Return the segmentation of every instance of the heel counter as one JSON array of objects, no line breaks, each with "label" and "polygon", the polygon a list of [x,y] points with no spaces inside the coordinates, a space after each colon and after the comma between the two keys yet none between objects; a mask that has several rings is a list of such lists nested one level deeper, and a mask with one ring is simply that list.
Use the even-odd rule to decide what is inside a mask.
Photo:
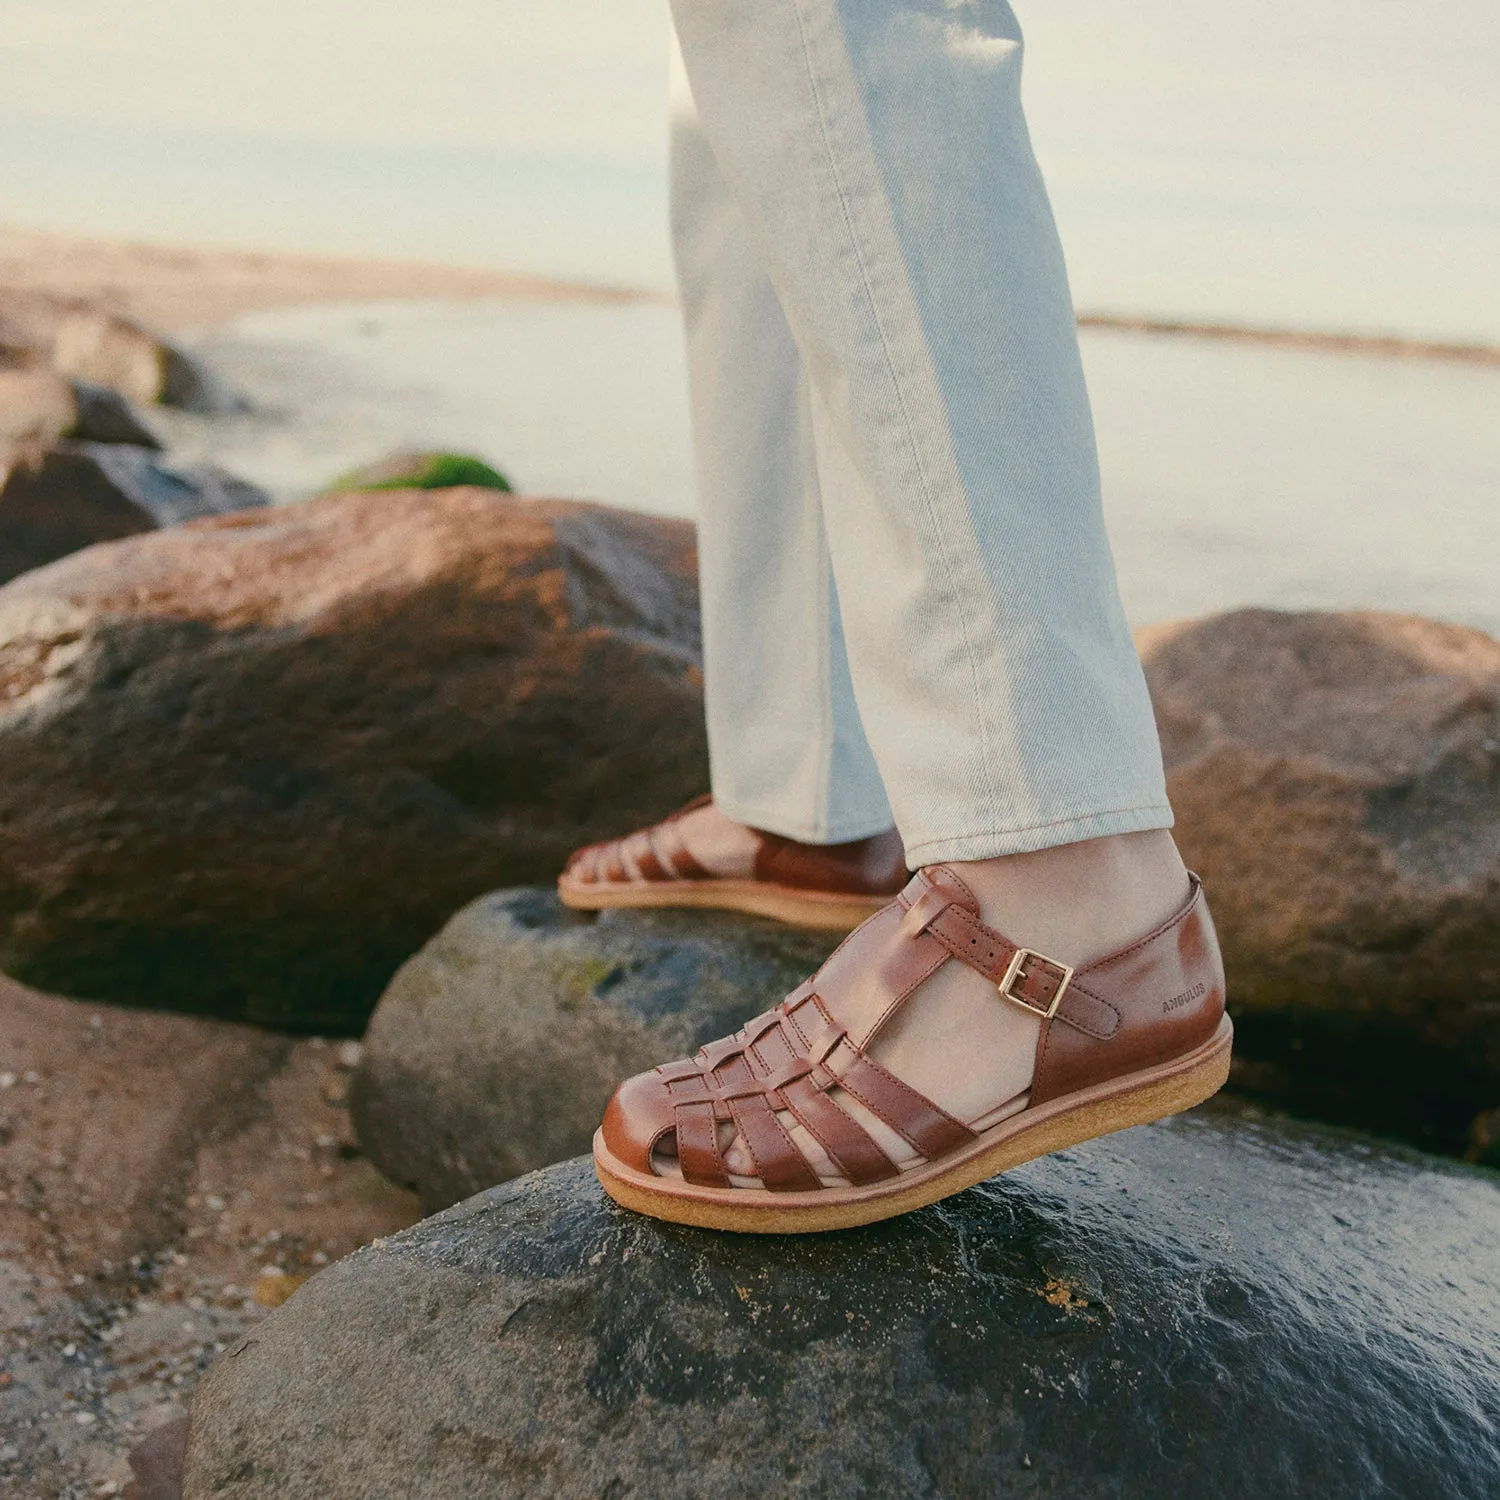
[{"label": "heel counter", "polygon": [[1225,984],[1220,947],[1199,879],[1192,876],[1189,899],[1173,918],[1137,943],[1079,971],[1073,984],[1111,1009],[1119,1020],[1107,1034],[1080,1029],[1060,1013],[1043,1026],[1031,1098],[1034,1104],[1128,1072],[1167,1063],[1212,1040],[1225,1011]]},{"label": "heel counter", "polygon": [[1222,953],[1215,925],[1201,881],[1195,875],[1196,898],[1188,921],[1184,923],[1180,940],[1183,970],[1206,988],[1199,1010],[1210,1036],[1216,1029],[1227,1009],[1227,986]]}]

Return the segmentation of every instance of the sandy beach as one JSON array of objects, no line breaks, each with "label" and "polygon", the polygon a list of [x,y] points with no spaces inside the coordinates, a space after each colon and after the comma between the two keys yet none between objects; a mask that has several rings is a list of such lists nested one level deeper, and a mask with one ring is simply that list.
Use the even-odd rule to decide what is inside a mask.
[{"label": "sandy beach", "polygon": [[650,293],[498,271],[399,261],[159,245],[78,237],[0,226],[0,297],[81,300],[100,305],[165,331],[214,326],[250,312],[330,302],[364,302],[412,299],[447,301],[497,297],[524,301],[610,304],[653,299]]}]

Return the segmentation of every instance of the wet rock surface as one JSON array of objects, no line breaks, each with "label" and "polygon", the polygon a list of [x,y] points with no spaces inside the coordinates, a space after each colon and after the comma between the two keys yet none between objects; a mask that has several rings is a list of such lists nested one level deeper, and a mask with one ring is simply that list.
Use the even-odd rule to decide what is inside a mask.
[{"label": "wet rock surface", "polygon": [[84,453],[129,500],[146,512],[158,528],[269,505],[269,497],[263,490],[214,464],[181,464],[135,445],[91,443],[70,444],[70,451]]},{"label": "wet rock surface", "polygon": [[14,580],[0,595],[0,968],[43,988],[313,1030],[358,1030],[395,969],[459,907],[487,889],[551,878],[575,846],[663,816],[706,784],[692,530],[688,525],[584,505],[454,489],[336,496],[197,523],[92,549]]},{"label": "wet rock surface", "polygon": [[130,444],[62,441],[46,446],[14,450],[0,465],[0,583],[100,542],[111,541],[196,519],[267,505],[265,493],[213,465],[175,466],[154,450]]},{"label": "wet rock surface", "polygon": [[720,1235],[663,1225],[613,1208],[580,1160],[496,1188],[323,1271],[213,1367],[193,1402],[185,1496],[288,1500],[356,1493],[371,1500],[462,1496],[870,1496],[1263,1497],[1277,1494],[1487,1500],[1500,1484],[1500,1374],[1493,1357],[1500,1331],[1500,1193],[1493,1175],[1379,1148],[1327,1131],[1200,1114],[1111,1137],[1029,1165],[930,1210],[861,1231],[799,1238]]},{"label": "wet rock surface", "polygon": [[354,1144],[344,1103],[358,1044],[278,1037],[236,1024],[81,1003],[32,991],[0,978],[0,1492],[10,1500],[91,1500],[110,1495],[166,1497],[182,1466],[170,1433],[203,1371],[316,1269],[364,1242],[411,1224],[420,1212],[414,1197],[382,1180]]},{"label": "wet rock surface", "polygon": [[1204,875],[1224,951],[1237,1033],[1234,1083],[1301,1112],[1399,1134],[1443,1151],[1462,1152],[1474,1137],[1474,1117],[1500,1104],[1500,642],[1473,630],[1397,615],[1245,611],[1143,632],[1140,642],[1162,735],[1178,838],[1187,861]]},{"label": "wet rock surface", "polygon": [[489,894],[463,910],[396,975],[370,1023],[350,1103],[361,1145],[387,1177],[414,1187],[429,1210],[446,1206],[485,1187],[587,1150],[610,1095],[621,1078],[693,1051],[771,1006],[818,967],[837,939],[726,913],[614,911],[595,916],[569,912],[548,889]]}]

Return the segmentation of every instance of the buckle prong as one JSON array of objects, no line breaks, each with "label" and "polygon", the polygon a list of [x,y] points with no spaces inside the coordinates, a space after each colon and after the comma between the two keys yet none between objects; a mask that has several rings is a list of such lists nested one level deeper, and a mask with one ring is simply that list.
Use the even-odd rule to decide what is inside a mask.
[{"label": "buckle prong", "polygon": [[[1012,957],[1004,977],[998,985],[1000,995],[1042,1019],[1052,1019],[1074,974],[1074,968],[1056,961],[1034,950],[1019,948]],[[1035,962],[1059,973],[1061,977],[1048,1005],[1045,1009],[1031,1002],[1022,994],[1016,992],[1013,987],[1029,962]]]}]

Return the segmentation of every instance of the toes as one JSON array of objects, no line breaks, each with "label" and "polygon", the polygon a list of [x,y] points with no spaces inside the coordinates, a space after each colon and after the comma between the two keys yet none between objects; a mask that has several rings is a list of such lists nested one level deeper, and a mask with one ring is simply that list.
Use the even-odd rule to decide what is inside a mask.
[{"label": "toes", "polygon": [[740,1137],[736,1136],[733,1142],[723,1153],[726,1170],[733,1175],[747,1177],[756,1177],[758,1167]]}]

